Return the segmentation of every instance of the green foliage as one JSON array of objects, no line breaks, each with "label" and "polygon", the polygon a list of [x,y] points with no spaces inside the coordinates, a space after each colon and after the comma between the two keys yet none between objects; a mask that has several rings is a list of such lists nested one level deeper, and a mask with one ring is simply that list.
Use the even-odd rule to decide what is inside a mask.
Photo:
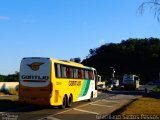
[{"label": "green foliage", "polygon": [[160,22],[160,18],[159,20],[160,14],[160,0],[149,0],[144,2],[139,6],[139,10],[142,15],[144,11],[145,8],[146,10],[146,7],[149,7],[152,12],[154,13],[154,17],[156,17],[158,21],[159,22]]},{"label": "green foliage", "polygon": [[69,60],[77,63],[80,63],[81,61],[80,57],[76,57],[78,58],[72,58]]},{"label": "green foliage", "polygon": [[152,90],[152,91],[156,93],[160,93],[160,86],[157,87]]},{"label": "green foliage", "polygon": [[17,72],[14,73],[16,74],[10,74],[6,76],[7,75],[0,75],[0,82],[18,82],[19,80],[19,73]]},{"label": "green foliage", "polygon": [[105,44],[99,47],[94,49],[90,49],[89,54],[86,59],[85,59],[81,62],[85,65],[95,67],[100,75],[105,79],[109,79],[110,77],[109,67],[114,67],[116,71],[116,76],[119,76],[119,78],[125,74],[131,74],[129,73],[135,74],[140,76],[142,84],[148,82],[152,80],[158,79],[158,74],[160,71],[160,39],[156,38],[135,39],[131,38],[127,40],[124,40],[120,43],[113,43]]}]

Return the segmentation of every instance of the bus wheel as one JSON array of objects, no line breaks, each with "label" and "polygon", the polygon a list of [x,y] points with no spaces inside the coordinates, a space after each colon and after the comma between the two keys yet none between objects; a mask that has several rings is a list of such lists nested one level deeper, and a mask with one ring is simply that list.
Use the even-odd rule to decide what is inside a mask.
[{"label": "bus wheel", "polygon": [[61,109],[64,109],[66,106],[66,101],[67,103],[66,96],[63,97],[63,102],[61,106],[60,105]]},{"label": "bus wheel", "polygon": [[73,101],[73,97],[71,93],[67,103],[67,107],[71,107]]},{"label": "bus wheel", "polygon": [[93,99],[93,93],[92,91],[90,98],[89,100],[88,98],[88,102],[91,102]]}]

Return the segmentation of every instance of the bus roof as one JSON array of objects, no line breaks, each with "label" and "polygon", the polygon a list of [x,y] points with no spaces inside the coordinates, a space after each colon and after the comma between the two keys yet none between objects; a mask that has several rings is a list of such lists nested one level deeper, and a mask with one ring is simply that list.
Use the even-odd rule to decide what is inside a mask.
[{"label": "bus roof", "polygon": [[61,64],[73,66],[78,67],[89,69],[95,70],[95,68],[86,66],[82,65],[84,64],[73,62],[74,61],[63,60],[59,60],[54,58],[40,57],[26,57],[22,59],[49,59],[53,62]]},{"label": "bus roof", "polygon": [[84,68],[95,70],[95,68],[86,66],[82,65],[84,64],[73,62],[74,61],[63,60],[59,60],[52,58],[50,58],[51,61],[62,64],[68,65],[75,66],[83,68],[86,67]]}]

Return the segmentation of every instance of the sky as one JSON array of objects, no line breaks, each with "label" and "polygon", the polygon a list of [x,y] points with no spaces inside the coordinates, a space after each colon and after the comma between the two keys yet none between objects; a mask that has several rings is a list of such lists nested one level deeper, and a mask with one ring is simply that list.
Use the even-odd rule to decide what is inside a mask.
[{"label": "sky", "polygon": [[142,16],[138,10],[139,5],[146,0],[0,0],[0,67],[0,74],[5,75],[12,74],[16,72],[14,71],[19,71],[21,59],[24,57],[49,57],[64,60],[68,60],[71,58],[80,57],[83,61],[89,53],[89,49],[93,49],[101,46],[106,43],[119,43],[123,40],[126,40],[130,38],[147,38],[151,37],[160,38],[160,24],[154,16],[152,11],[151,11],[146,8]]}]

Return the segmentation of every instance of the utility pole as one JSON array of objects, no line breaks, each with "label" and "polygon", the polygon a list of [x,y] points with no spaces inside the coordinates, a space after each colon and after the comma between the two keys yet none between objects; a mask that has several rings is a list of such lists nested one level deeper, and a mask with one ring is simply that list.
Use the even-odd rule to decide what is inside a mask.
[{"label": "utility pole", "polygon": [[115,70],[114,67],[109,67],[111,71],[111,79],[113,80],[115,75],[113,74],[115,74]]}]

